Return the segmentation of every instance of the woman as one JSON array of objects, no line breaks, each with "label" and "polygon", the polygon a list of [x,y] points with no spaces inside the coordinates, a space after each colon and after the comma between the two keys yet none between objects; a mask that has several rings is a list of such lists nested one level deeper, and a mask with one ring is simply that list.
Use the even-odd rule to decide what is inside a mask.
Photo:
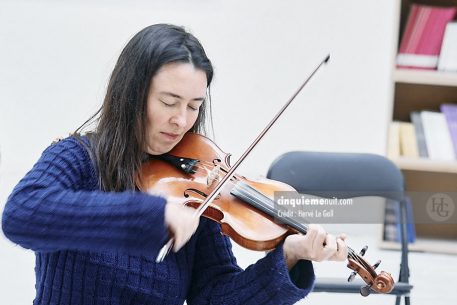
[{"label": "woman", "polygon": [[[121,54],[111,76],[105,100],[100,110],[91,119],[97,118],[97,129],[85,136],[73,135],[49,146],[33,168],[16,186],[5,207],[2,224],[5,235],[14,242],[36,252],[36,304],[182,304],[186,299],[188,304],[292,304],[306,296],[313,288],[314,274],[311,261],[344,260],[348,252],[343,237],[336,238],[326,232],[319,226],[311,226],[307,235],[290,235],[282,244],[244,271],[236,264],[229,239],[221,235],[219,225],[205,218],[197,219],[193,218],[193,209],[161,197],[136,191],[135,176],[147,155],[158,155],[170,151],[182,138],[187,131],[204,132],[205,116],[210,105],[209,90],[213,74],[213,68],[198,40],[181,28],[173,25],[159,24],[145,28],[132,38]],[[162,263],[155,263],[155,257],[168,239],[170,233],[176,239],[173,250]],[[90,120],[81,127],[88,127]]]}]

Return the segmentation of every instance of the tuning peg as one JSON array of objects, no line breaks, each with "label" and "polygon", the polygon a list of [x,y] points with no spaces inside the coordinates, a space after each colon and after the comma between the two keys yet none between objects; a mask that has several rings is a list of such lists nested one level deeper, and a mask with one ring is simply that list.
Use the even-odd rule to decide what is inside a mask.
[{"label": "tuning peg", "polygon": [[353,272],[352,272],[348,278],[348,280],[346,281],[350,282],[354,279],[357,274],[355,271]]},{"label": "tuning peg", "polygon": [[364,246],[362,250],[361,250],[359,254],[360,256],[364,256],[364,255],[366,252],[368,248],[367,244],[366,246]]},{"label": "tuning peg", "polygon": [[369,295],[371,292],[371,287],[368,285],[363,287],[360,290],[360,294],[365,297]]},{"label": "tuning peg", "polygon": [[380,265],[381,261],[382,260],[378,260],[372,267],[374,268],[372,269],[375,269]]}]

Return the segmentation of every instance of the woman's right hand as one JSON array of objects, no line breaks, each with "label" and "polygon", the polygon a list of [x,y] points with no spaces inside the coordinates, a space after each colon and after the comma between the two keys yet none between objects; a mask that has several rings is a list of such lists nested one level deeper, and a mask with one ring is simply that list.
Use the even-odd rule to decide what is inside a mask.
[{"label": "woman's right hand", "polygon": [[199,222],[199,217],[194,216],[195,209],[186,206],[181,203],[183,202],[177,202],[172,199],[168,199],[165,208],[165,223],[170,231],[174,239],[173,251],[176,252],[183,247],[195,232],[198,226]]}]

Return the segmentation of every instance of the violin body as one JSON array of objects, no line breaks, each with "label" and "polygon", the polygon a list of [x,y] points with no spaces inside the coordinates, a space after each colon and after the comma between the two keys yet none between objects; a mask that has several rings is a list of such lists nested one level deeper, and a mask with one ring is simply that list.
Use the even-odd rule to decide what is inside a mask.
[{"label": "violin body", "polygon": [[[208,175],[219,165],[221,174],[226,173],[230,167],[230,154],[226,154],[214,143],[206,137],[193,133],[187,133],[177,146],[168,154],[170,155],[199,160],[194,174],[188,174],[168,162],[158,159],[153,159],[143,164],[139,177],[138,187],[142,191],[154,194],[159,194],[163,193],[167,196],[182,201],[185,205],[197,208],[214,188],[217,181],[208,184]],[[297,233],[296,231],[277,222],[273,217],[242,201],[230,193],[233,184],[228,182],[204,212],[203,216],[217,222],[221,225],[222,233],[230,237],[241,246],[249,249],[262,251],[274,249],[287,235]],[[233,176],[232,183],[242,181],[269,197],[273,199],[275,191],[287,191],[294,190],[291,186],[274,180],[264,179],[253,181],[241,176]]]}]

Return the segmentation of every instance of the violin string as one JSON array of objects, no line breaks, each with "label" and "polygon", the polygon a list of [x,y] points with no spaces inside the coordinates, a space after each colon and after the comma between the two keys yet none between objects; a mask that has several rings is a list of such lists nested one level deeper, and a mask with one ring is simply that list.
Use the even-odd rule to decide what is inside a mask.
[{"label": "violin string", "polygon": [[[211,171],[211,169],[208,169],[208,168],[204,166],[200,166],[194,165],[194,168],[202,170],[206,172],[207,175],[209,171],[210,173]],[[216,178],[219,179],[220,179],[224,176],[222,174],[218,173],[217,174]],[[236,177],[231,177],[230,181],[236,180]],[[232,182],[233,185],[236,185],[234,184],[236,183]],[[212,166],[214,165],[212,164],[211,164]]]},{"label": "violin string", "polygon": [[[246,193],[247,193],[257,202],[265,206],[270,207],[272,206],[271,202],[265,202],[265,195],[259,192],[254,188],[246,184],[244,188]],[[296,222],[296,224],[302,232],[302,233],[306,233],[308,229],[307,225],[299,222]],[[203,169],[207,171],[211,171],[207,168],[203,165],[204,166],[196,166],[197,169]],[[230,183],[232,183],[236,188],[238,182],[234,182],[231,179]],[[218,173],[218,174],[219,179],[222,175]],[[214,166],[214,165],[208,162],[206,162],[212,165],[210,166]],[[274,202],[271,198],[267,198],[270,200]],[[226,170],[222,169],[220,170],[224,171]],[[287,218],[289,217],[284,217]]]},{"label": "violin string", "polygon": [[[194,165],[193,167],[197,169],[197,170],[201,170],[205,172],[207,174],[212,170],[204,166],[200,166]],[[230,178],[229,182],[226,183],[230,185],[232,186],[235,186],[237,182],[237,178],[235,176]],[[216,177],[218,180],[223,177],[223,175],[219,173],[218,173]],[[208,163],[210,164],[207,164],[213,166],[215,165],[209,162]]]},{"label": "violin string", "polygon": [[361,264],[363,264],[362,259],[361,261],[360,257],[352,248],[348,247],[348,256],[349,256],[354,260]]},{"label": "violin string", "polygon": [[357,262],[358,263],[366,269],[368,270],[371,269],[371,266],[368,266],[365,262],[365,261],[361,259],[359,255],[355,253],[355,252],[352,248],[348,247],[348,258],[350,258]]},{"label": "violin string", "polygon": [[[195,165],[193,166],[197,169],[204,170],[207,172],[209,172],[212,170],[204,165],[214,166],[214,163],[207,161],[200,161],[197,164],[201,163],[202,165],[203,166]],[[259,194],[258,196],[255,192],[251,192],[250,194],[260,201],[263,201],[263,199]],[[350,252],[348,248],[348,254],[354,255],[354,251],[351,249],[350,248]],[[221,178],[222,176],[222,174],[218,173],[217,176],[217,178]],[[232,181],[236,179],[234,179],[232,177],[231,183],[234,185],[237,183]],[[221,169],[222,171],[226,171],[222,168]]]},{"label": "violin string", "polygon": [[[207,161],[200,161],[197,163],[198,164],[193,166],[197,168],[197,169],[200,168],[200,169],[202,168],[210,172],[212,170],[208,168],[206,167],[205,166],[205,165],[213,167],[215,166],[215,164],[211,162]],[[224,172],[224,173],[228,173],[227,172],[224,168],[220,167],[220,170]],[[222,175],[218,173],[218,177],[216,178],[220,178],[224,177]],[[199,166],[197,165],[201,163],[204,166]]]},{"label": "violin string", "polygon": [[[375,271],[373,270],[371,265],[368,264],[365,260],[361,258],[359,254],[356,254],[351,248],[352,252],[352,256],[351,258],[357,262],[367,270],[374,277],[376,277],[377,276]],[[371,272],[372,270],[373,272]],[[372,273],[374,272],[374,274]],[[348,248],[349,250],[349,247]]]},{"label": "violin string", "polygon": [[[193,165],[195,166],[192,166],[198,170],[199,169],[205,171],[207,175],[211,170],[213,170],[204,166]],[[220,179],[225,176],[223,175],[219,173],[218,172],[216,178],[219,179]],[[230,181],[236,180],[237,179],[235,175],[234,177],[231,177]],[[214,166],[215,165],[209,162],[208,161],[208,165]],[[221,170],[225,172],[225,170],[221,168]],[[234,184],[236,183],[232,182],[234,186]]]},{"label": "violin string", "polygon": [[[214,163],[213,162],[205,161],[200,161],[193,167],[197,169],[197,170],[201,170],[207,172],[205,173],[211,172],[212,169],[208,167],[214,167]],[[348,245],[348,258],[350,258],[357,262],[366,268],[368,267],[365,261],[361,259],[359,255],[350,247]],[[234,187],[237,183],[237,178],[236,177],[232,177],[228,183],[230,183]],[[263,198],[255,193],[256,192],[252,192],[251,195],[255,197],[261,202],[263,201]],[[222,174],[218,172],[216,177],[219,179],[223,177],[223,174]],[[226,171],[223,167],[219,169],[225,173],[226,173]]]}]

